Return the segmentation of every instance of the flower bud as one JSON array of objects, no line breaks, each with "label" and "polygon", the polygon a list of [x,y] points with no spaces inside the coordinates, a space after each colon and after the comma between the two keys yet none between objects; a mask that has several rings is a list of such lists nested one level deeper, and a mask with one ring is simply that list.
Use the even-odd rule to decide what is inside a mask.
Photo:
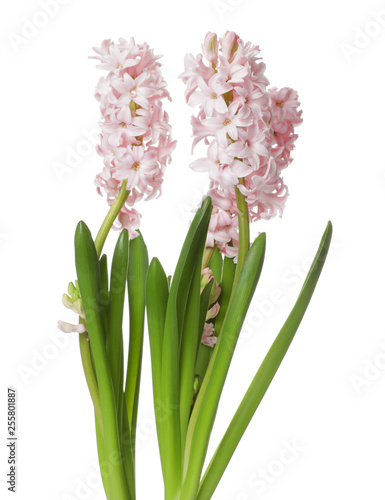
[{"label": "flower bud", "polygon": [[74,284],[71,281],[68,285],[68,293],[72,298],[72,295],[76,292],[76,288]]},{"label": "flower bud", "polygon": [[[67,294],[63,294],[62,299],[62,301],[65,307],[72,310],[73,311],[77,314],[84,319],[85,319],[85,314],[83,306],[82,299],[80,298],[74,299],[73,297],[69,297]],[[77,294],[75,292],[74,296],[76,297]]]},{"label": "flower bud", "polygon": [[214,33],[208,32],[205,37],[204,43],[202,46],[203,52],[207,60],[215,65],[217,61],[218,55],[218,46],[217,35]]},{"label": "flower bud", "polygon": [[67,308],[72,310],[73,305],[73,301],[69,295],[65,294],[63,294],[62,299],[63,305]]},{"label": "flower bud", "polygon": [[234,33],[235,32],[226,31],[226,32],[222,39],[222,55],[230,62],[238,48],[238,42],[239,36]]},{"label": "flower bud", "polygon": [[61,321],[58,321],[58,325],[57,325],[60,330],[65,333],[70,333],[74,332],[79,333],[84,333],[86,330],[85,325],[81,324],[74,325],[70,323]]},{"label": "flower bud", "polygon": [[82,299],[79,298],[73,302],[73,308],[72,306],[73,311],[77,313],[81,318],[85,319],[85,314],[83,306]]},{"label": "flower bud", "polygon": [[209,323],[205,323],[204,328],[204,330],[201,342],[205,345],[210,347],[214,347],[218,339],[217,337],[213,335],[214,331],[214,327],[213,324]]},{"label": "flower bud", "polygon": [[218,302],[216,302],[208,311],[206,317],[206,321],[207,321],[214,318],[218,315],[220,308],[220,306]]},{"label": "flower bud", "polygon": [[201,277],[201,286],[200,293],[202,293],[204,289],[212,279],[213,283],[210,295],[209,301],[209,305],[210,305],[214,304],[217,300],[221,292],[221,289],[214,277],[211,269],[207,267],[202,270]]},{"label": "flower bud", "polygon": [[211,305],[215,303],[218,299],[221,293],[221,288],[217,283],[215,279],[214,278],[214,283],[212,288],[211,291],[209,302],[209,305]]},{"label": "flower bud", "polygon": [[207,267],[207,268],[202,269],[201,276],[201,286],[200,293],[202,293],[204,289],[207,285],[209,282],[209,281],[213,279],[213,277],[211,269]]},{"label": "flower bud", "polygon": [[195,398],[197,395],[200,389],[201,385],[201,378],[199,375],[195,375],[193,385],[193,397]]},{"label": "flower bud", "polygon": [[72,300],[73,301],[77,300],[77,299],[81,298],[79,287],[78,280],[75,280],[75,285],[71,282],[69,283],[68,288],[68,293]]}]

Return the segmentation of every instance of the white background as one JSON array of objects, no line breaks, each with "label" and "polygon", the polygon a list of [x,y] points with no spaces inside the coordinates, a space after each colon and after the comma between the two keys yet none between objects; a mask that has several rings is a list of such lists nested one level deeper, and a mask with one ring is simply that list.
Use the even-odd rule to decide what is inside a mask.
[{"label": "white background", "polygon": [[[383,151],[385,98],[384,93],[385,3],[373,1],[342,0],[254,2],[250,0],[197,1],[64,1],[45,19],[39,1],[2,2],[1,64],[2,68],[0,240],[2,342],[0,408],[1,436],[1,492],[11,498],[6,489],[6,385],[18,389],[18,498],[47,500],[100,499],[105,497],[97,475],[92,407],[82,371],[76,335],[71,335],[52,351],[57,319],[72,321],[76,318],[61,305],[61,295],[74,277],[73,233],[78,219],[86,220],[94,234],[106,212],[106,202],[96,194],[92,180],[103,164],[85,135],[96,131],[100,113],[92,92],[101,73],[87,56],[105,38],[134,37],[139,42],[147,41],[163,58],[163,71],[174,101],[167,106],[178,144],[166,176],[163,196],[158,200],[138,207],[143,215],[142,230],[151,256],[157,255],[171,274],[188,225],[189,212],[204,191],[207,177],[190,171],[191,111],[184,102],[184,86],[177,77],[182,71],[185,52],[197,53],[206,32],[232,30],[261,47],[270,83],[279,87],[290,86],[298,90],[304,113],[293,164],[283,175],[291,193],[283,218],[254,226],[254,234],[266,229],[268,245],[265,268],[228,378],[212,438],[211,456],[256,370],[295,301],[307,267],[329,218],[334,224],[333,245],[310,308],[279,371],[214,495],[214,499],[243,500],[295,498],[299,500],[383,498],[385,391],[384,272],[384,221],[385,167]],[[138,499],[163,498],[162,485],[153,423],[148,342],[146,338],[138,441]],[[52,166],[65,163],[70,148],[79,148],[83,156],[61,179]],[[283,449],[294,441],[300,449],[282,465]],[[29,20],[41,25],[18,44]],[[282,293],[279,305],[271,303],[272,290]],[[117,233],[113,233],[106,248],[111,251]],[[382,14],[383,24],[374,18]]]}]

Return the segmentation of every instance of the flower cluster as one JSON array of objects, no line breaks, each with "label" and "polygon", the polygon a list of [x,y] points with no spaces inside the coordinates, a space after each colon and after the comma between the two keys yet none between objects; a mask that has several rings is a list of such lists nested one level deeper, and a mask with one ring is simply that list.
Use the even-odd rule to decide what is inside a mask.
[{"label": "flower cluster", "polygon": [[100,48],[93,48],[97,55],[92,57],[101,61],[97,68],[109,71],[106,77],[100,77],[96,89],[96,98],[99,102],[102,116],[101,126],[101,139],[97,149],[104,161],[103,171],[98,174],[95,181],[100,195],[104,189],[107,196],[107,202],[111,205],[124,182],[128,193],[127,199],[118,216],[120,227],[128,229],[131,238],[136,237],[141,215],[133,207],[134,203],[142,199],[148,200],[160,195],[165,168],[171,159],[171,155],[176,143],[171,140],[171,127],[168,121],[168,115],[162,108],[162,99],[170,98],[160,70],[159,58],[147,44],[136,44],[132,37],[129,42],[121,38],[117,44],[105,39]]},{"label": "flower cluster", "polygon": [[218,246],[226,256],[233,257],[237,256],[238,230],[236,188],[246,197],[250,220],[268,219],[282,213],[288,192],[281,176],[282,170],[288,166],[292,160],[291,154],[297,137],[293,128],[302,122],[297,93],[289,88],[268,88],[269,82],[264,75],[265,65],[259,60],[259,47],[243,42],[234,32],[226,32],[222,39],[218,39],[216,34],[208,33],[202,46],[206,64],[202,54],[197,55],[187,54],[185,58],[185,70],[181,77],[186,86],[186,101],[191,106],[199,105],[199,113],[191,118],[194,136],[193,149],[202,139],[207,146],[207,156],[194,161],[190,166],[196,171],[207,171],[211,181],[209,193],[215,206],[210,224],[207,246]]}]

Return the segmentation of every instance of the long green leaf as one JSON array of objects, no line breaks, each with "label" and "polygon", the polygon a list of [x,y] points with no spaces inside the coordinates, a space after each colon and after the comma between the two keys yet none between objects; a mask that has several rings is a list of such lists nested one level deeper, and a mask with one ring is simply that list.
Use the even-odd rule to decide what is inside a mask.
[{"label": "long green leaf", "polygon": [[107,355],[111,373],[114,390],[115,402],[118,414],[118,419],[120,432],[122,432],[123,426],[123,380],[124,366],[123,343],[123,335],[122,328],[126,278],[128,262],[128,234],[127,230],[123,230],[119,236],[115,248],[111,268],[109,318],[109,324],[106,342]]},{"label": "long green leaf", "polygon": [[[195,427],[208,385],[218,350],[224,321],[228,313],[228,308],[232,295],[236,266],[232,259],[225,257],[223,266],[221,288],[221,293],[219,298],[220,308],[219,314],[215,320],[215,333],[219,340],[211,353],[205,352],[201,353],[200,367],[204,369],[204,373],[198,395],[195,402],[192,414],[190,419],[187,438],[188,445],[186,451],[188,455]],[[188,462],[188,456],[185,459],[185,472]],[[208,361],[207,366],[205,361]],[[203,324],[202,331],[203,333]]]},{"label": "long green leaf", "polygon": [[130,498],[128,487],[122,463],[116,460],[116,456],[120,456],[120,445],[118,424],[112,379],[108,361],[104,338],[103,325],[100,309],[100,296],[101,282],[99,262],[95,246],[90,232],[85,223],[81,221],[76,228],[75,239],[75,260],[80,290],[83,302],[92,353],[100,396],[104,434],[105,448],[105,457],[110,466],[110,473],[109,480],[111,498]]},{"label": "long green leaf", "polygon": [[[136,426],[139,396],[142,356],[146,293],[146,283],[148,267],[148,252],[141,233],[136,238],[130,241],[130,253],[128,267],[127,280],[130,320],[130,334],[128,360],[125,390],[125,397],[128,417],[133,446],[135,442]],[[135,459],[135,448],[133,448],[133,455]]]},{"label": "long green leaf", "polygon": [[181,427],[182,455],[183,457],[186,436],[192,401],[195,366],[198,346],[200,342],[200,310],[201,298],[200,294],[202,265],[203,252],[205,247],[205,241],[203,240],[198,254],[187,304],[180,349],[180,415]]},{"label": "long green leaf", "polygon": [[318,250],[301,291],[294,307],[263,361],[230,424],[210,463],[202,480],[197,498],[199,500],[210,500],[237,446],[277,371],[292,341],[305,313],[312,296],[320,275],[329,249],[332,233],[332,226],[329,221]]},{"label": "long green leaf", "polygon": [[175,293],[177,312],[177,318],[179,329],[179,335],[181,335],[186,306],[194,270],[200,254],[200,249],[205,246],[208,228],[212,210],[211,198],[207,197],[204,201],[201,208],[197,212],[191,224],[182,248],[177,264],[170,288],[170,299]]},{"label": "long green leaf", "polygon": [[230,299],[233,286],[234,279],[236,268],[233,259],[226,257],[224,259],[221,286],[221,293],[219,299],[220,306],[220,310],[215,322],[215,328],[217,336],[221,330],[222,326],[228,307]]},{"label": "long green leaf", "polygon": [[215,279],[218,283],[220,283],[222,279],[222,270],[223,262],[222,255],[218,248],[216,248],[210,261],[209,266],[212,271],[213,274]]},{"label": "long green leaf", "polygon": [[247,254],[223,327],[222,335],[218,342],[218,349],[217,354],[211,375],[199,414],[193,431],[192,440],[189,435],[189,450],[186,446],[188,461],[187,471],[182,491],[182,499],[187,500],[194,500],[198,490],[200,478],[206,454],[209,440],[219,401],[233,354],[243,322],[260,276],[263,264],[266,240],[264,232],[255,241]]},{"label": "long green leaf", "polygon": [[108,332],[108,321],[109,301],[108,270],[107,257],[104,253],[100,259],[101,288],[100,296],[101,306],[101,311],[103,323],[104,332]]},{"label": "long green leaf", "polygon": [[195,368],[195,374],[198,378],[199,382],[199,391],[203,379],[206,373],[209,362],[213,351],[212,347],[200,343],[198,349],[198,353]]},{"label": "long green leaf", "polygon": [[147,317],[151,356],[152,375],[154,406],[159,448],[161,459],[163,454],[162,427],[162,385],[161,381],[162,369],[162,355],[163,339],[165,320],[169,291],[167,277],[159,260],[155,257],[150,263],[147,279],[146,295],[147,301]]},{"label": "long green leaf", "polygon": [[129,421],[127,412],[127,408],[125,404],[123,404],[123,431],[121,435],[121,442],[122,458],[126,477],[128,484],[130,496],[130,500],[135,500],[136,494],[135,468],[133,451],[135,444],[135,436],[132,436],[129,426]]},{"label": "long green leaf", "polygon": [[182,477],[181,435],[179,406],[180,402],[179,371],[179,344],[184,315],[192,277],[196,264],[200,246],[205,243],[212,208],[211,199],[207,198],[196,214],[190,227],[181,252],[171,284],[165,322],[162,357],[162,403],[168,412],[162,420],[162,427],[163,441],[168,444],[164,448],[163,464],[166,498],[175,498],[180,490]]}]

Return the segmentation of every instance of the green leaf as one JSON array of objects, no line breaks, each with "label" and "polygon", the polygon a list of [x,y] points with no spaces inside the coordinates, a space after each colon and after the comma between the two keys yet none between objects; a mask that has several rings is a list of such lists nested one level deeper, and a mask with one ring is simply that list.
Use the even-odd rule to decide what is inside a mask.
[{"label": "green leaf", "polygon": [[203,380],[206,373],[207,369],[213,350],[213,348],[201,343],[198,348],[198,353],[195,368],[195,374],[198,378],[201,384],[202,380]]},{"label": "green leaf", "polygon": [[223,326],[222,334],[218,341],[217,354],[212,371],[195,426],[191,426],[192,437],[190,433],[186,449],[188,459],[186,476],[182,491],[182,499],[191,500],[195,499],[206,454],[210,435],[215,418],[218,405],[232,357],[242,325],[259,279],[263,264],[266,240],[263,232],[254,242],[247,255],[226,317]]},{"label": "green leaf", "polygon": [[108,332],[108,321],[109,299],[108,271],[107,257],[104,253],[100,259],[101,290],[100,293],[101,310],[103,325],[104,332]]},{"label": "green leaf", "polygon": [[101,315],[100,298],[101,282],[99,261],[95,246],[90,231],[84,222],[79,222],[75,235],[75,260],[79,286],[83,302],[91,348],[99,391],[101,404],[104,435],[106,460],[110,460],[109,481],[111,498],[130,498],[123,466],[120,461],[112,460],[113,457],[120,456],[120,444],[117,414],[117,410],[115,405],[114,392],[111,374],[108,362],[103,329],[103,323]]},{"label": "green leaf", "polygon": [[162,412],[163,408],[162,403],[162,385],[161,381],[162,369],[162,358],[163,338],[165,321],[169,290],[167,277],[159,260],[155,257],[151,262],[148,272],[146,292],[147,304],[147,319],[150,344],[154,404],[156,424],[160,454],[162,460]]},{"label": "green leaf", "polygon": [[[197,352],[201,337],[200,332],[200,310],[201,298],[200,291],[201,285],[202,263],[203,254],[205,246],[205,240],[202,240],[198,254],[187,304],[180,349],[180,417],[181,425],[182,455],[183,457],[185,442],[193,395],[193,385],[195,373],[195,367]],[[206,314],[207,310],[202,312]]]},{"label": "green leaf", "polygon": [[[141,233],[136,238],[130,241],[130,252],[127,276],[127,282],[129,303],[130,323],[130,334],[128,360],[125,390],[125,397],[130,430],[132,439],[134,446],[136,429],[142,359],[143,339],[145,313],[146,293],[146,283],[148,267],[148,252]],[[135,458],[135,448],[133,448],[133,454]]]},{"label": "green leaf", "polygon": [[[229,305],[232,295],[236,266],[232,259],[225,257],[224,261],[222,274],[221,293],[219,297],[220,309],[218,316],[215,319],[215,334],[220,340],[223,323],[227,314]],[[201,372],[203,375],[201,385],[198,395],[194,404],[194,408],[190,420],[188,431],[188,440],[190,445],[195,426],[208,384],[216,357],[219,344],[219,340],[216,346],[210,350],[210,356],[205,355],[204,357],[202,352],[200,368],[205,370]],[[202,330],[203,334],[204,321],[203,319]],[[209,362],[205,365],[208,358]],[[187,448],[187,452],[189,453],[189,448]]]},{"label": "green leaf", "polygon": [[179,327],[179,336],[181,333],[181,328],[183,324],[184,316],[191,282],[196,263],[198,259],[200,249],[205,245],[210,218],[212,210],[211,198],[207,197],[204,201],[201,208],[197,211],[191,224],[182,248],[171,284],[170,291],[170,299],[175,295],[177,306],[177,319]]},{"label": "green leaf", "polygon": [[[184,469],[185,473],[188,462],[188,457],[190,450],[191,442],[195,428],[196,423],[204,398],[210,378],[220,343],[218,339],[217,345],[209,352],[204,350],[201,354],[198,374],[202,374],[200,389],[195,401],[194,406],[188,427],[186,456],[184,458],[185,462]],[[236,269],[233,259],[225,257],[222,272],[221,293],[219,298],[220,308],[219,314],[215,319],[215,335],[220,339],[224,321],[227,315],[230,301],[233,295],[234,280]],[[203,334],[204,321],[202,317],[203,322],[201,328]]]},{"label": "green leaf", "polygon": [[329,249],[332,233],[332,226],[329,221],[318,250],[301,291],[294,307],[263,361],[238,409],[213,457],[201,482],[197,500],[210,500],[237,446],[277,371],[291,343],[309,304],[323,267]]},{"label": "green leaf", "polygon": [[120,234],[115,247],[112,263],[111,270],[109,318],[109,325],[106,343],[107,354],[113,383],[116,407],[117,406],[119,427],[121,431],[123,427],[123,403],[124,405],[123,392],[124,358],[123,349],[123,335],[122,328],[125,292],[127,268],[128,264],[128,230],[123,230]]},{"label": "green leaf", "polygon": [[220,283],[222,278],[222,270],[223,262],[222,255],[218,248],[216,248],[210,261],[209,267],[211,269],[215,279],[218,283]]},{"label": "green leaf", "polygon": [[215,331],[217,336],[219,336],[228,308],[232,291],[236,267],[233,260],[225,256],[224,260],[221,287],[221,293],[219,297],[220,310],[216,319],[215,324]]},{"label": "green leaf", "polygon": [[164,446],[163,467],[166,494],[166,498],[173,498],[177,495],[180,488],[182,476],[181,437],[179,405],[180,401],[179,372],[179,345],[186,305],[194,269],[196,265],[200,247],[205,244],[212,207],[210,198],[206,198],[201,208],[197,212],[188,231],[175,271],[171,284],[167,309],[163,341],[162,364],[162,403],[168,412],[162,420],[162,426],[163,442],[168,444]]},{"label": "green leaf", "polygon": [[136,491],[135,493],[136,485],[135,471],[134,456],[133,452],[135,449],[135,436],[132,436],[130,431],[128,419],[127,408],[125,404],[123,406],[123,431],[121,435],[121,441],[122,459],[129,490],[131,500],[135,500],[136,496]]}]

